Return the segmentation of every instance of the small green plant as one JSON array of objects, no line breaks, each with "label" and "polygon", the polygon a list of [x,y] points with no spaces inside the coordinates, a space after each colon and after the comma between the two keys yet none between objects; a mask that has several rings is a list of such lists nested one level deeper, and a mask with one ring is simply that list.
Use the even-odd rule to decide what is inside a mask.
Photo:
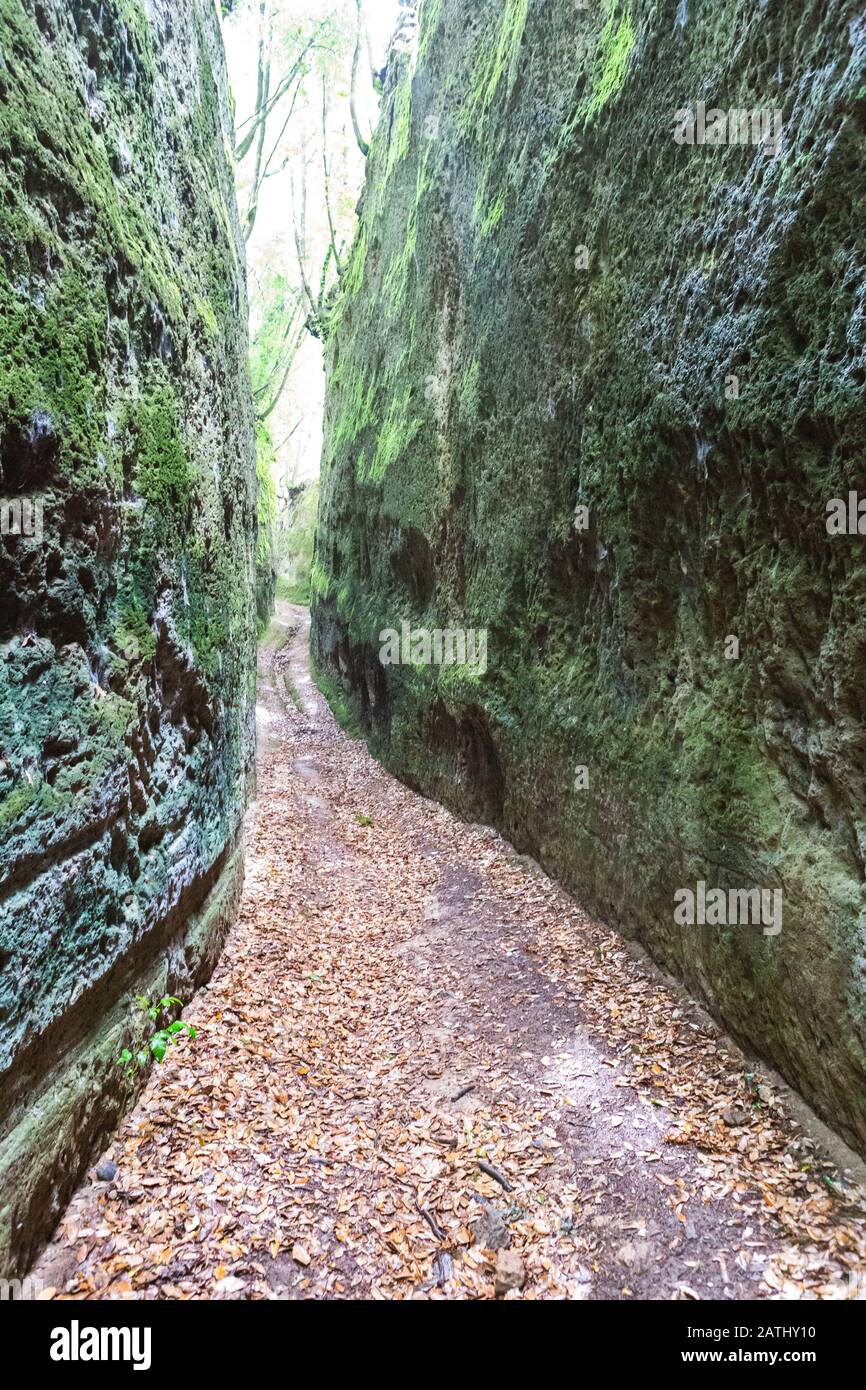
[{"label": "small green plant", "polygon": [[366,827],[371,827],[375,824],[372,818],[365,814],[356,814],[356,820],[359,826]]},{"label": "small green plant", "polygon": [[[170,1047],[176,1045],[184,1035],[194,1041],[198,1032],[192,1025],[177,1020],[153,1033],[135,1053],[126,1047],[119,1055],[118,1064],[124,1067],[130,1077],[134,1077],[148,1066],[152,1058],[161,1064]],[[141,1012],[154,1023],[158,1022],[160,1015],[169,1013],[175,1008],[183,1008],[183,1001],[173,996],[165,996],[155,1004],[145,996],[136,996],[135,1002]]]}]

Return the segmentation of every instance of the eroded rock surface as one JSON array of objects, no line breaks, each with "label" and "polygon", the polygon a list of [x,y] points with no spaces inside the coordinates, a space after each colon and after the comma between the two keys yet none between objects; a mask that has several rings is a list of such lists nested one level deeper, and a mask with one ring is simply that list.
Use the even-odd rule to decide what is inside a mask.
[{"label": "eroded rock surface", "polygon": [[[864,966],[866,537],[827,534],[827,502],[863,485],[866,374],[862,218],[866,16],[861,2],[815,5],[573,3],[568,0],[426,0],[418,29],[391,57],[354,252],[333,317],[322,517],[315,576],[314,652],[323,674],[364,725],[378,754],[411,785],[493,824],[686,981],[734,1032],[758,1047],[850,1141],[866,1149],[866,970]],[[782,890],[782,934],[741,926],[682,926],[673,916],[677,889]],[[412,628],[487,630],[489,669],[405,662],[383,667],[381,633]],[[725,111],[724,143],[678,143],[674,133],[700,104]],[[751,112],[767,112],[766,137],[753,144]]]},{"label": "eroded rock surface", "polygon": [[247,376],[245,274],[229,158],[233,140],[221,41],[213,5],[203,0],[3,0],[0,4],[0,494],[21,534],[3,535],[0,553],[0,1273],[22,1268],[50,1229],[85,1162],[129,1098],[131,1087],[116,1057],[142,1023],[130,997],[189,996],[216,960],[242,879],[241,823],[253,764],[256,502],[251,397]]}]

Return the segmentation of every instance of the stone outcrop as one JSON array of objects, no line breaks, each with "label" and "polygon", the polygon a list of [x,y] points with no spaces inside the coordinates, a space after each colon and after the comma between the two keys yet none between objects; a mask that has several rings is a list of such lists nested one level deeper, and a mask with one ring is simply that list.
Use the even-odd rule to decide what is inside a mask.
[{"label": "stone outcrop", "polygon": [[[363,723],[375,751],[408,783],[496,826],[703,997],[726,1026],[772,1061],[851,1142],[866,1150],[866,706],[866,535],[827,533],[827,502],[864,486],[866,347],[862,230],[866,17],[861,4],[601,0],[422,0],[415,41],[391,56],[356,241],[332,321],[321,519],[314,576],[314,651],[324,686]],[[782,930],[677,921],[676,894],[709,889],[782,892]],[[381,664],[382,631],[411,628],[487,630],[488,664],[427,664],[423,641],[399,664]]]},{"label": "stone outcrop", "polygon": [[214,966],[242,882],[242,818],[253,771],[254,730],[256,489],[252,403],[247,371],[245,270],[230,164],[233,135],[219,26],[211,0],[0,0],[0,493],[6,534],[0,538],[0,1275],[22,1269],[56,1220],[71,1188],[135,1088],[116,1058],[147,1027],[134,996],[186,998]]}]

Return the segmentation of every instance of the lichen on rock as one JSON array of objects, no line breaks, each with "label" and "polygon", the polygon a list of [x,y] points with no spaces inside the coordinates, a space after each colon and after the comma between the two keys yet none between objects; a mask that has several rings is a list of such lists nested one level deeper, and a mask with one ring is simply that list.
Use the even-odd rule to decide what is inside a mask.
[{"label": "lichen on rock", "polygon": [[247,370],[245,271],[229,158],[233,141],[221,39],[213,5],[199,0],[0,0],[0,497],[38,502],[42,534],[3,535],[0,554],[0,1274],[23,1268],[51,1227],[80,1171],[131,1095],[117,1057],[130,1033],[131,993],[188,996],[214,965],[240,886],[242,817],[251,780],[254,730],[256,487],[252,402]]},{"label": "lichen on rock", "polygon": [[[818,7],[807,24],[796,6],[755,7],[738,0],[687,10],[614,0],[580,9],[568,0],[423,0],[417,54],[396,54],[387,74],[381,124],[373,140],[355,253],[333,316],[313,630],[315,660],[389,767],[417,788],[492,823],[693,988],[732,1032],[761,1050],[861,1152],[866,1146],[866,777],[863,703],[866,559],[861,536],[827,537],[826,506],[862,478],[866,320],[863,310],[863,26],[849,5]],[[675,923],[674,893],[701,880],[728,889],[759,886],[784,892],[783,934]],[[488,673],[380,662],[378,634],[406,622],[429,629],[457,625],[489,631]],[[697,145],[674,139],[683,108],[781,112],[781,139]]]}]

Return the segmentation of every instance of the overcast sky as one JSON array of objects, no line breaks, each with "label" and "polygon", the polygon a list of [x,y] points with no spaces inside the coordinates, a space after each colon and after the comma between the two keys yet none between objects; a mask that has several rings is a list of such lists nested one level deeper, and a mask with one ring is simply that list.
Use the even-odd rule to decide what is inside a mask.
[{"label": "overcast sky", "polygon": [[[278,451],[279,474],[297,468],[299,478],[308,479],[319,475],[324,399],[324,374],[321,344],[308,337],[293,371],[283,401],[270,422]],[[265,261],[283,257],[287,264],[295,260],[288,171],[267,183],[256,227],[247,249],[251,281]],[[239,123],[251,111],[255,101],[258,43],[258,4],[241,7],[225,26],[227,55]],[[364,167],[351,134],[347,92],[334,91],[330,135],[332,159],[342,142],[347,142],[354,160],[348,192],[354,205],[363,180]],[[400,8],[398,0],[364,0],[364,9],[375,65],[383,66]],[[370,133],[378,113],[378,100],[370,84],[365,54],[359,87],[359,112],[364,133]],[[315,172],[311,173],[308,212],[308,238],[312,248],[323,231],[324,208]],[[333,0],[284,0],[276,6],[289,18],[295,13],[305,17],[330,10]],[[309,268],[315,284],[320,270],[311,264]],[[353,0],[345,0],[350,15],[354,13]],[[286,436],[290,441],[284,450],[278,446]]]}]

